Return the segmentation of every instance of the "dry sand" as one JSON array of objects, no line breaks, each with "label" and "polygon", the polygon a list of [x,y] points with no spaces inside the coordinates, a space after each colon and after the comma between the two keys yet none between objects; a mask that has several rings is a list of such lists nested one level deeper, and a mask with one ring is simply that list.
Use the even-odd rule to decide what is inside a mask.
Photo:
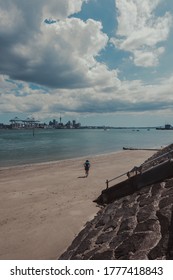
[{"label": "dry sand", "polygon": [[[111,179],[131,169],[135,165],[139,166],[141,164],[155,152],[153,151],[143,151],[122,151],[110,154],[90,157],[91,167],[90,173],[88,178],[84,178],[83,164],[86,158],[61,161],[53,163],[31,165],[18,167],[0,169],[0,260],[18,259],[25,260],[57,259],[71,243],[87,221],[93,218],[99,209],[93,200],[97,198],[105,187],[105,183],[106,179]],[[125,175],[121,180],[127,178]]]}]

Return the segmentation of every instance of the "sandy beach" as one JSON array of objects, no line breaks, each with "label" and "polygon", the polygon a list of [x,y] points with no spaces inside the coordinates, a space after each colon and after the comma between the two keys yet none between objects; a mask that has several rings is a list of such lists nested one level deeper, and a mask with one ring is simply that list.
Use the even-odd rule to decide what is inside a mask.
[{"label": "sandy beach", "polygon": [[[85,178],[84,175],[83,164],[86,158],[81,158],[70,160],[66,160],[52,163],[38,164],[9,168],[0,168],[0,260],[18,259],[25,260],[57,259],[67,248],[88,220],[92,219],[99,210],[93,200],[99,196],[102,190],[106,187],[105,183],[106,179],[111,179],[141,164],[154,153],[154,151],[136,150],[132,151],[122,151],[114,153],[90,157],[91,167],[89,177]],[[123,176],[120,180],[128,178]]]}]

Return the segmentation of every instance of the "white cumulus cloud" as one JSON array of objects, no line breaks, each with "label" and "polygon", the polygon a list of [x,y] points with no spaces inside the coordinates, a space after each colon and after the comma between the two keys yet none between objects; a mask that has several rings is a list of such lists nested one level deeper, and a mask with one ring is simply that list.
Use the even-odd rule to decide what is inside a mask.
[{"label": "white cumulus cloud", "polygon": [[[101,22],[89,19],[86,22],[78,18],[68,17],[74,13],[80,11],[84,2],[88,2],[90,0],[50,0],[49,2],[45,0],[30,1],[26,0],[21,1],[17,0],[1,0],[0,7],[0,20],[2,23],[0,29],[1,52],[0,53],[0,73],[8,76],[12,79],[40,84],[54,88],[76,88],[90,87],[101,82],[100,73],[103,68],[106,74],[111,77],[112,73],[101,64],[97,62],[96,58],[101,50],[105,47],[108,41],[108,37],[102,30],[102,26]],[[55,21],[54,24],[46,23],[45,20],[50,18]]]},{"label": "white cumulus cloud", "polygon": [[117,48],[127,51],[131,52],[134,56],[134,63],[138,66],[148,67],[157,65],[159,60],[160,55],[163,53],[158,46],[158,44],[164,42],[168,37],[170,30],[172,22],[172,18],[171,13],[167,12],[162,16],[156,16],[154,12],[161,0],[152,0],[154,1],[146,0],[116,0],[116,6],[118,13],[118,26],[116,34],[116,37],[112,38],[111,40]]},{"label": "white cumulus cloud", "polygon": [[[169,79],[158,80],[156,84],[152,83],[145,84],[142,80],[120,80],[121,73],[116,69],[109,69],[106,64],[97,58],[106,47],[109,40],[108,35],[104,33],[102,23],[93,19],[83,20],[73,15],[81,10],[83,4],[92,0],[18,0],[0,0],[0,104],[0,113],[15,112],[29,114],[41,119],[46,117],[55,116],[60,112],[64,112],[68,114],[119,113],[143,112],[169,109],[173,101],[172,96],[173,79],[171,73]],[[118,26],[116,36],[111,40],[117,48],[129,52],[129,56],[136,66],[150,67],[158,65],[160,56],[167,50],[163,43],[168,37],[172,20],[170,13],[166,13],[161,16],[157,16],[153,13],[161,1],[157,0],[115,0],[118,13]],[[116,55],[112,58],[116,60]]]}]

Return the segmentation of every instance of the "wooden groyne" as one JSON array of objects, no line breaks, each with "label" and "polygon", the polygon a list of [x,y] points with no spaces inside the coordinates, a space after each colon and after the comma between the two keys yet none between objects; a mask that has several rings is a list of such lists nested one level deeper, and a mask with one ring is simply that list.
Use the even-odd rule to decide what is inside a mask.
[{"label": "wooden groyne", "polygon": [[127,147],[123,147],[123,150],[141,150],[154,151],[159,151],[162,149],[160,148],[139,148]]}]

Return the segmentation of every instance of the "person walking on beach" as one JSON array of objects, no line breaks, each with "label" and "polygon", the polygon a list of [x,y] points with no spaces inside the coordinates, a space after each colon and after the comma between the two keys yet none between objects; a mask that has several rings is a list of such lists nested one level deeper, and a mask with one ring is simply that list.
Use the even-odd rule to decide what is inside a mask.
[{"label": "person walking on beach", "polygon": [[90,164],[89,160],[86,160],[84,164],[85,173],[86,177],[89,175]]}]

